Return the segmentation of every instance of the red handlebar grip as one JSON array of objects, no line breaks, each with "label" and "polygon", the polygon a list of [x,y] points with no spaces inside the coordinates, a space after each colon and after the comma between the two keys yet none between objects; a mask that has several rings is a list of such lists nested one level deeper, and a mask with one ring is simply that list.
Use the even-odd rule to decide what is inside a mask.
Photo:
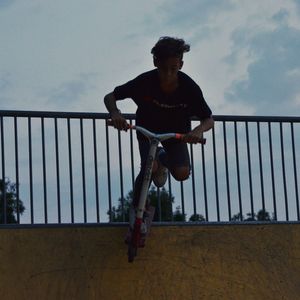
[{"label": "red handlebar grip", "polygon": [[179,140],[183,139],[184,135],[179,133],[176,133],[175,135],[175,139],[181,139]]},{"label": "red handlebar grip", "polygon": [[[176,133],[175,135],[175,139],[179,139],[182,140],[183,139],[185,135],[184,134]],[[206,145],[206,140],[204,137],[199,143],[204,145],[205,143]]]}]

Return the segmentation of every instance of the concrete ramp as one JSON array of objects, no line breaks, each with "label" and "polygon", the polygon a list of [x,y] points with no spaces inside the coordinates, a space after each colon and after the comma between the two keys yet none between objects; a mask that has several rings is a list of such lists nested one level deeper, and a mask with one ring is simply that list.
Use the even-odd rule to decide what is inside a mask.
[{"label": "concrete ramp", "polygon": [[145,248],[140,250],[133,264],[127,263],[126,246],[122,241],[127,227],[76,227],[17,229],[0,229],[0,299],[43,299],[80,299],[84,300],[103,299],[115,300],[120,299],[153,299],[158,300],[191,299],[300,299],[300,224],[281,224],[279,225],[263,225],[173,226],[153,227]]}]

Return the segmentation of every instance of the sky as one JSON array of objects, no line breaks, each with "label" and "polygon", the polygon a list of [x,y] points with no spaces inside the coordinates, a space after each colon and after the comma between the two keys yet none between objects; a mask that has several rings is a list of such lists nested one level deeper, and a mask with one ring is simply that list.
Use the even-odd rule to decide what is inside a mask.
[{"label": "sky", "polygon": [[[30,110],[82,112],[106,112],[103,100],[104,96],[118,86],[153,68],[151,49],[161,36],[171,36],[185,39],[191,46],[191,51],[185,54],[183,70],[199,84],[206,100],[215,115],[300,116],[300,0],[190,0],[185,2],[178,0],[109,0],[0,0],[0,110]],[[28,207],[28,180],[27,125],[19,122],[19,134],[24,131],[24,151],[20,151],[21,186],[24,190],[21,198]],[[10,149],[14,144],[13,140],[4,148],[7,159],[7,176],[14,181],[14,154]],[[118,101],[119,108],[125,113],[135,113],[136,107],[132,100]],[[49,164],[52,176],[47,178],[50,195],[55,194],[56,180],[54,165]],[[119,179],[119,166],[114,158],[117,154],[117,147],[112,147],[114,186]],[[106,174],[103,153],[107,150],[101,148],[99,154],[101,176]],[[37,190],[35,194],[39,199],[42,178],[35,174]],[[88,173],[93,171],[91,152],[86,162]],[[131,176],[124,176],[126,183],[125,194],[131,185]],[[36,139],[40,141],[40,124],[35,124]],[[39,143],[34,157],[35,161],[41,161]],[[50,161],[55,161],[53,147],[49,150]],[[123,160],[127,171],[131,171],[130,161]],[[119,191],[114,187],[113,198],[118,199]],[[7,141],[13,137],[9,130],[5,135]],[[60,189],[68,190],[68,180]],[[64,137],[60,145],[63,157]],[[222,155],[218,159],[223,167],[224,160]],[[81,165],[76,170],[79,180]],[[108,187],[102,182],[101,191]],[[59,131],[63,135],[66,131],[65,127]],[[208,143],[211,150],[211,139],[209,134]],[[267,182],[269,173],[267,168],[265,175]],[[269,161],[263,165],[269,169]],[[212,157],[206,157],[211,163]],[[294,179],[291,174],[289,182]]]},{"label": "sky", "polygon": [[[184,2],[177,0],[154,0],[150,1],[132,0],[125,1],[121,0],[102,1],[96,0],[0,0],[0,109],[17,110],[74,111],[105,112],[103,97],[117,86],[124,83],[140,74],[153,68],[150,50],[161,36],[172,36],[182,38],[191,45],[191,51],[185,55],[183,71],[193,78],[200,86],[209,105],[215,115],[233,114],[238,115],[300,115],[300,0],[238,0],[191,0]],[[118,104],[123,112],[135,112],[136,107],[132,101],[126,100]]]}]

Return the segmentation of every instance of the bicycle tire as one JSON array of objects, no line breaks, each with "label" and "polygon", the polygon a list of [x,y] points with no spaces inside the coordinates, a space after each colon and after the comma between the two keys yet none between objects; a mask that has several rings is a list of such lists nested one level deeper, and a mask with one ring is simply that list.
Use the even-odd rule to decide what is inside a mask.
[{"label": "bicycle tire", "polygon": [[137,254],[137,249],[133,244],[131,241],[128,245],[128,262],[133,262],[135,257]]}]

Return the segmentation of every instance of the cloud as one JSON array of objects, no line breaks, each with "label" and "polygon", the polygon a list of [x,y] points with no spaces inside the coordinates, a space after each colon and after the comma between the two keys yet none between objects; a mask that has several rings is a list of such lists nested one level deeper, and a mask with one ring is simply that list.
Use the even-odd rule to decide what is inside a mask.
[{"label": "cloud", "polygon": [[17,0],[1,0],[0,3],[0,9],[3,9],[13,5],[16,1]]},{"label": "cloud", "polygon": [[200,23],[204,24],[211,18],[217,14],[226,10],[232,9],[233,5],[232,1],[222,0],[201,0],[203,1],[193,0],[189,1],[183,4],[180,0],[174,1],[168,1],[160,7],[165,11],[166,17],[166,23],[170,25],[176,24],[176,27],[180,27],[179,25],[187,26],[196,25]]},{"label": "cloud", "polygon": [[[95,104],[98,99],[118,85],[153,67],[150,50],[161,35],[171,35],[183,38],[192,46],[191,52],[186,55],[184,70],[202,87],[207,99],[216,113],[241,111],[240,107],[247,107],[247,111],[252,111],[256,104],[252,99],[259,99],[260,91],[256,88],[256,94],[250,95],[248,87],[254,84],[253,72],[258,63],[266,61],[268,55],[260,52],[262,48],[264,35],[276,35],[275,28],[285,34],[284,27],[288,32],[293,24],[297,25],[296,10],[293,0],[280,0],[273,4],[271,0],[240,3],[235,0],[190,0],[183,4],[181,0],[155,0],[142,4],[137,0],[128,3],[120,0],[110,2],[90,0],[83,4],[80,0],[75,0],[71,7],[63,1],[55,0],[51,1],[29,0],[26,4],[21,1],[7,1],[0,0],[1,4],[15,3],[16,9],[1,10],[0,27],[0,34],[2,38],[0,69],[11,74],[11,78],[0,75],[2,89],[1,100],[8,97],[12,99],[6,106],[10,108],[35,109],[60,109],[65,110],[77,103],[76,109],[98,109]],[[286,81],[298,80],[297,68],[286,68]],[[124,111],[135,111],[135,107],[131,107],[131,102],[127,101],[124,105]],[[99,72],[96,78],[84,78],[80,73],[89,74]],[[230,99],[238,100],[240,105],[231,105]],[[117,22],[110,23],[112,15]],[[226,99],[223,90],[227,90]],[[284,6],[289,13],[282,10]],[[288,18],[290,28],[286,25]],[[230,49],[233,41],[234,47]]]},{"label": "cloud", "polygon": [[194,44],[198,43],[199,41],[212,36],[219,29],[215,22],[216,18],[220,15],[232,10],[235,6],[234,1],[222,0],[204,0],[200,1],[196,0],[191,0],[184,3],[179,0],[166,0],[162,1],[158,1],[153,7],[144,10],[143,19],[139,21],[139,26],[132,31],[128,36],[128,38],[136,38],[140,39],[141,35],[148,37],[151,36],[156,38],[167,35],[171,36],[175,36],[180,38],[184,37]]},{"label": "cloud", "polygon": [[13,99],[10,94],[9,96],[9,91],[14,88],[14,86],[11,74],[8,72],[0,72],[0,109],[7,109],[9,108],[9,104],[13,101]]},{"label": "cloud", "polygon": [[189,33],[189,40],[194,43],[195,43],[214,34],[217,29],[213,20],[218,16],[234,8],[233,1],[221,0],[201,0],[203,1],[194,0],[188,1],[184,3],[179,0],[174,1],[167,1],[159,7],[159,12],[163,19],[163,26],[169,31],[175,30],[180,33],[182,32]]},{"label": "cloud", "polygon": [[284,10],[281,10],[271,18],[275,23],[275,29],[271,29],[260,32],[254,32],[250,28],[237,29],[231,37],[235,45],[229,61],[234,62],[234,59],[242,49],[246,48],[253,60],[249,65],[247,71],[247,77],[234,82],[226,94],[226,99],[234,103],[241,102],[252,104],[258,114],[262,115],[287,114],[299,114],[300,110],[299,106],[295,106],[295,98],[300,92],[300,62],[299,58],[300,48],[300,30],[287,26],[288,12]]},{"label": "cloud", "polygon": [[0,73],[0,91],[2,92],[6,90],[12,85],[10,75],[10,74],[6,72],[4,73]]},{"label": "cloud", "polygon": [[60,107],[64,106],[75,105],[82,100],[83,96],[85,96],[92,90],[96,88],[94,84],[93,85],[93,81],[98,75],[94,73],[87,73],[85,74],[80,74],[78,78],[68,81],[62,83],[58,86],[46,92],[45,91],[40,94],[46,98],[46,105],[51,107]]},{"label": "cloud", "polygon": [[279,24],[282,23],[286,23],[286,20],[287,22],[289,16],[289,12],[286,10],[282,8],[283,9],[280,9],[277,13],[273,15],[272,19],[277,23]]},{"label": "cloud", "polygon": [[300,4],[299,0],[294,0],[294,4],[296,5],[299,15],[300,13]]}]

